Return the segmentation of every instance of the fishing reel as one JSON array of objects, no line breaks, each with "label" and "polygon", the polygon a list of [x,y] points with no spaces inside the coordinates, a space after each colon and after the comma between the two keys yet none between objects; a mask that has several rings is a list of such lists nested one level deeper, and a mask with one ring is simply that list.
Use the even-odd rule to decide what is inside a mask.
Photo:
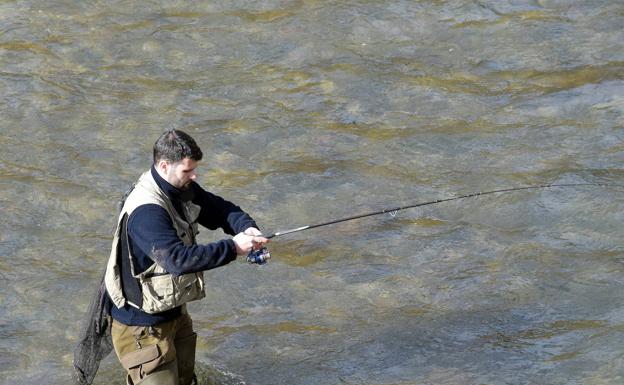
[{"label": "fishing reel", "polygon": [[261,249],[255,250],[251,250],[247,256],[247,262],[254,264],[262,265],[266,264],[271,257],[267,247],[262,247]]}]

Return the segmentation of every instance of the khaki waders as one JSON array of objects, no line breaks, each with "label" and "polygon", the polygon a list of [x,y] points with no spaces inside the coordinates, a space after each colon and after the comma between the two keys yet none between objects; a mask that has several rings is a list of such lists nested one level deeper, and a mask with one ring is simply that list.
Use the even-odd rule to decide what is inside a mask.
[{"label": "khaki waders", "polygon": [[113,319],[112,328],[112,337],[115,350],[121,364],[127,372],[127,385],[192,385],[194,378],[195,354],[197,335],[193,330],[191,317],[184,311],[181,316],[174,320],[153,326],[127,326]]}]

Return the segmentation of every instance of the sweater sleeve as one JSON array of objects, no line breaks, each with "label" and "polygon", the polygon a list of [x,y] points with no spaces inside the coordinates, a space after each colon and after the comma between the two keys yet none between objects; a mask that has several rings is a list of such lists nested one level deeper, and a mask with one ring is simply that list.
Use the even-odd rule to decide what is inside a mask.
[{"label": "sweater sleeve", "polygon": [[256,222],[238,206],[218,196],[204,190],[198,184],[194,184],[195,192],[195,198],[192,202],[202,207],[198,220],[199,224],[209,229],[214,230],[220,227],[226,234],[235,235],[246,230],[247,228],[252,227],[258,228]]},{"label": "sweater sleeve", "polygon": [[178,236],[175,230],[171,219],[166,210],[156,204],[149,204],[138,207],[130,216],[128,222],[128,232],[130,240],[130,246],[137,262],[138,267],[142,272],[151,264],[151,260],[157,262],[171,274],[180,275],[212,269],[227,264],[236,259],[236,247],[232,240],[226,239],[206,244],[201,244],[186,246]]}]

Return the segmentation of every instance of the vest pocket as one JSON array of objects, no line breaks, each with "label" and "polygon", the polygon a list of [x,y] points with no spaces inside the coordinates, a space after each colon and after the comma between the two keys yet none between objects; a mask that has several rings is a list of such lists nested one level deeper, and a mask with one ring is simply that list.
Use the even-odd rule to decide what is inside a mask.
[{"label": "vest pocket", "polygon": [[141,280],[143,303],[142,310],[151,314],[156,313],[175,308],[187,302],[200,299],[205,297],[203,277],[203,273],[193,273],[180,276],[174,276],[170,274],[160,275],[150,275],[149,278],[145,277]]},{"label": "vest pocket", "polygon": [[142,282],[143,306],[143,310],[149,313],[155,313],[170,309],[175,307],[174,287],[170,273],[165,275],[158,275],[150,277]]},{"label": "vest pocket", "polygon": [[178,292],[176,294],[176,302],[180,304],[199,299],[203,298],[204,296],[203,273],[190,273],[192,274],[187,274],[177,277],[176,284],[178,288]]}]

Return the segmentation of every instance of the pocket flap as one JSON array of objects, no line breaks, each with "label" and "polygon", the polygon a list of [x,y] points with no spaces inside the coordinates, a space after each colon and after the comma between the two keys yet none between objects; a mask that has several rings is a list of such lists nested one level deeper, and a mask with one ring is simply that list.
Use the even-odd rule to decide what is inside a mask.
[{"label": "pocket flap", "polygon": [[120,360],[120,362],[124,368],[128,369],[133,368],[156,359],[160,356],[158,345],[152,345],[124,355]]}]

